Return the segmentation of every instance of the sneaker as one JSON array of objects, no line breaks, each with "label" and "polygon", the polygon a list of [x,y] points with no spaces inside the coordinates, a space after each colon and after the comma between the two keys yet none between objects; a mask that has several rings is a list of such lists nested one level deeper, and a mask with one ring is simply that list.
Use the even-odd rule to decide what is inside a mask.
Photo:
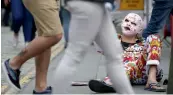
[{"label": "sneaker", "polygon": [[9,64],[10,59],[6,60],[2,65],[2,68],[4,72],[5,76],[7,79],[7,80],[12,87],[18,91],[21,89],[19,81],[20,79],[19,78],[20,74],[20,70],[19,69],[15,70],[12,69]]},{"label": "sneaker", "polygon": [[47,87],[45,91],[39,92],[35,92],[37,91],[33,90],[33,94],[52,94],[52,87],[50,86],[48,87]]}]

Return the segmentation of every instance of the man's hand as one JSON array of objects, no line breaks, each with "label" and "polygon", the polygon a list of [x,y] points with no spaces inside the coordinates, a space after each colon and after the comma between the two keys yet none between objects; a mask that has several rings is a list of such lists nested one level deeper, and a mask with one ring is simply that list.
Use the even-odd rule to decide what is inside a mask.
[{"label": "man's hand", "polygon": [[115,0],[115,2],[119,5],[120,5],[120,1],[122,0]]},{"label": "man's hand", "polygon": [[10,3],[10,0],[4,0],[5,7],[6,6]]}]

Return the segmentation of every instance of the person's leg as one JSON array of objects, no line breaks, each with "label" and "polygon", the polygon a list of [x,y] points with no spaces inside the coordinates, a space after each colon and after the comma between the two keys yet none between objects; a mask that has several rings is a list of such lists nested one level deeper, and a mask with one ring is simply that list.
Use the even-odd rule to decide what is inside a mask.
[{"label": "person's leg", "polygon": [[[44,60],[44,61],[41,65],[37,65],[37,66],[41,66],[42,68],[38,67],[38,69],[40,68],[40,71],[44,71],[41,69],[45,69],[45,71],[47,71],[45,67],[48,66],[50,57],[48,52],[51,47],[60,41],[62,37],[62,29],[60,21],[58,14],[58,10],[56,1],[52,0],[24,0],[24,3],[26,6],[30,11],[34,17],[34,18],[36,22],[39,35],[40,36],[36,38],[27,46],[16,56],[10,60],[6,60],[3,65],[3,68],[7,77],[7,79],[13,84],[10,84],[14,87],[15,86],[19,89],[20,89],[18,80],[19,82],[19,73],[16,74],[15,72],[18,71],[24,62],[33,57],[40,55],[41,57],[38,58],[37,62],[42,62],[41,60],[45,59]],[[43,74],[43,76],[47,75],[48,74]],[[10,71],[10,74],[6,73]],[[47,80],[45,79],[41,79],[45,81]],[[46,51],[47,49],[48,51]],[[17,86],[16,84],[17,82]],[[41,61],[38,61],[39,60]]]},{"label": "person's leg", "polygon": [[15,33],[18,33],[22,24],[23,24],[23,16],[24,18],[23,13],[23,8],[21,0],[12,0],[11,3],[12,18],[13,22],[12,24],[12,28]]},{"label": "person's leg", "polygon": [[[62,28],[60,23],[59,22],[57,6],[56,7],[54,6],[50,8],[49,7],[51,6],[46,6],[44,10],[41,9],[36,7],[38,5],[39,7],[43,7],[42,3],[39,2],[42,2],[38,0],[37,2],[33,3],[33,0],[28,1],[26,0],[26,6],[29,7],[29,11],[31,8],[31,12],[34,11],[33,13],[32,13],[36,21],[39,34],[39,37],[35,38],[27,47],[11,60],[11,66],[15,69],[16,69],[20,68],[23,63],[29,59],[43,52],[58,42],[59,42],[62,36]],[[52,3],[50,0],[50,2],[42,1],[44,3]],[[49,16],[47,15],[49,12]],[[53,3],[55,3],[54,1]],[[37,10],[37,14],[36,12]],[[37,3],[38,2],[40,3]],[[48,20],[45,20],[46,19]]]},{"label": "person's leg", "polygon": [[10,63],[12,64],[10,64],[13,69],[19,69],[23,63],[24,63],[29,59],[43,52],[49,48],[54,45],[58,42],[59,42],[62,36],[62,34],[59,34],[55,36],[43,37],[41,36],[36,38],[29,44],[28,45],[25,49],[24,49],[16,56],[12,59],[11,59]]},{"label": "person's leg", "polygon": [[8,20],[9,18],[9,14],[10,12],[9,11],[5,9],[5,12],[2,19],[2,25],[5,26],[9,26]]},{"label": "person's leg", "polygon": [[[8,4],[5,8],[5,11],[2,22],[4,23],[1,23],[5,25],[3,26],[9,26],[9,24],[10,12],[11,12],[10,7],[12,5]],[[4,0],[2,0],[2,1],[3,1]]]},{"label": "person's leg", "polygon": [[[37,29],[39,31],[43,31],[38,33],[40,35],[49,35],[43,39],[45,39],[50,36],[50,37],[54,35],[55,35],[56,38],[53,40],[58,41],[61,39],[62,35],[62,30],[63,32],[60,21],[59,16],[57,5],[58,4],[53,1],[47,2],[46,0],[44,1],[40,0],[36,1],[39,2],[48,3],[49,7],[46,6],[44,7],[49,9],[42,9],[44,10],[37,9],[35,10],[39,13],[38,14],[34,14],[34,17],[36,21]],[[51,93],[53,91],[49,90],[52,88],[47,88],[47,74],[48,68],[50,61],[51,51],[51,47],[49,47],[43,52],[36,56],[35,60],[36,62],[36,78],[35,91],[34,89],[33,93],[38,93],[45,92],[47,91]],[[48,21],[41,23],[40,24],[40,20],[48,20]],[[47,30],[44,34],[43,29]],[[43,6],[41,5],[37,5],[41,8]],[[51,40],[48,42],[48,41],[44,43],[49,43],[51,42]],[[47,26],[42,26],[42,24],[44,24]],[[34,12],[31,7],[32,12]],[[34,0],[31,2],[34,3]],[[36,7],[38,6],[33,5]],[[41,18],[36,18],[39,17]],[[34,26],[33,29],[34,31]],[[30,45],[32,42],[29,44]],[[50,19],[51,18],[53,19]],[[54,32],[56,33],[53,33]]]},{"label": "person's leg", "polygon": [[[13,22],[12,20],[12,31],[14,31],[14,40],[13,38],[14,43],[13,43],[16,47],[18,43],[18,36],[20,28],[23,22],[23,11],[22,4],[21,0],[12,0],[11,2],[12,18]],[[9,59],[7,60],[3,63],[2,64],[2,68],[4,72],[4,74],[7,79],[7,80],[12,87],[17,90],[20,90],[21,89],[19,79],[20,71],[19,69],[15,69],[15,70],[11,68],[10,60]]]},{"label": "person's leg", "polygon": [[167,18],[168,18],[171,11],[173,7],[173,1],[171,0],[167,1],[156,1],[153,7],[151,18],[148,25],[147,26],[147,27],[144,31],[142,35],[145,39],[146,38],[151,34],[155,34],[159,32],[159,30],[163,28],[166,22]]},{"label": "person's leg", "polygon": [[160,63],[159,59],[160,61],[161,51],[161,41],[159,36],[157,35],[151,35],[147,37],[145,46],[147,50],[148,55],[147,60],[146,67],[147,65],[146,69],[147,67],[147,72],[146,72],[148,76],[146,87],[147,88],[151,85],[152,87],[153,88],[158,89],[162,89],[164,88],[157,86],[159,85],[154,85],[152,86],[151,84],[156,83],[156,84],[158,83],[157,78],[158,77],[162,78],[161,77],[163,76],[159,74],[163,72],[160,72],[161,69],[159,67]]},{"label": "person's leg", "polygon": [[63,24],[63,14],[62,16],[63,7],[61,5],[60,8],[59,15],[62,26]]},{"label": "person's leg", "polygon": [[116,31],[114,26],[113,25],[110,15],[110,12],[109,14],[107,10],[106,12],[103,19],[101,29],[100,27],[100,32],[98,34],[96,38],[96,42],[101,48],[102,49],[107,60],[107,69],[108,75],[110,78],[113,84],[114,89],[119,93],[129,94],[133,94],[134,93],[129,80],[126,74],[123,64],[122,56],[123,54],[122,47],[120,41],[117,37]]},{"label": "person's leg", "polygon": [[[88,83],[89,88],[93,91],[95,92],[104,93],[113,93],[117,91],[115,90],[114,90],[113,86],[111,85],[113,85],[111,80],[108,76],[106,77],[102,80],[90,80]],[[136,84],[141,84],[141,81],[136,81],[136,78],[135,77],[137,76],[133,75],[139,71],[135,71],[140,69],[133,69],[137,67],[134,67],[135,65],[134,66],[130,65],[132,66],[126,65],[125,64],[125,68],[124,68],[126,72],[126,73],[131,81],[132,85],[133,84],[135,83]]]},{"label": "person's leg", "polygon": [[23,8],[21,0],[12,0],[11,3],[12,18],[13,22],[12,20],[12,29],[14,32],[14,40],[13,38],[15,46],[17,46],[18,42],[18,37],[20,28],[23,23],[23,16],[24,18],[23,12]]},{"label": "person's leg", "polygon": [[62,14],[63,20],[62,18],[63,22],[63,26],[65,39],[66,40],[65,49],[67,47],[69,35],[69,27],[70,21],[71,15],[70,17],[70,12],[64,8],[62,8]]},{"label": "person's leg", "polygon": [[75,72],[81,61],[84,57],[85,53],[87,50],[87,49],[91,44],[94,40],[96,35],[97,35],[102,19],[103,14],[104,14],[103,10],[103,6],[101,4],[87,1],[70,1],[66,4],[68,4],[69,10],[71,13],[72,18],[71,19],[69,33],[69,40],[67,48],[65,51],[65,55],[64,56],[57,67],[55,73],[54,84],[54,88],[56,88],[55,92],[53,93],[68,93],[68,88],[70,85],[70,83]]},{"label": "person's leg", "polygon": [[35,57],[36,69],[36,78],[35,82],[36,80],[35,85],[35,91],[37,92],[41,92],[45,90],[47,86],[47,74],[49,63],[50,63],[51,49],[50,48],[44,51],[44,52],[40,54]]},{"label": "person's leg", "polygon": [[149,68],[148,79],[148,83],[147,81],[148,85],[150,83],[157,83],[156,77],[157,69],[157,65],[150,65]]},{"label": "person's leg", "polygon": [[[24,14],[24,18],[23,27],[23,31],[24,35],[25,43],[29,43],[30,42],[33,40],[32,36],[33,34],[33,30],[32,32],[34,25],[33,27],[33,22],[34,22],[33,18],[30,12],[26,9],[24,5],[23,4]],[[21,0],[21,2],[22,2],[22,1]]]}]

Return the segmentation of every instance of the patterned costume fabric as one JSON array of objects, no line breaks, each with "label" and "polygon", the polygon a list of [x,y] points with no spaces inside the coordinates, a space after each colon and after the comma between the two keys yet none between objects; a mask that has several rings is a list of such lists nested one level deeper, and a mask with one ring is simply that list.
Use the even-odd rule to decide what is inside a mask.
[{"label": "patterned costume fabric", "polygon": [[[130,80],[132,84],[146,84],[147,80],[147,61],[154,62],[151,64],[157,64],[158,66],[160,62],[161,47],[161,43],[160,38],[158,35],[151,35],[145,40],[139,40],[137,39],[136,43],[130,43],[122,42],[122,46],[124,50],[123,57],[123,61],[126,72],[129,77]],[[157,80],[161,80],[163,76],[163,73],[161,69],[159,68],[157,68]],[[118,37],[121,39],[121,36]],[[157,63],[158,61],[159,63]]]}]

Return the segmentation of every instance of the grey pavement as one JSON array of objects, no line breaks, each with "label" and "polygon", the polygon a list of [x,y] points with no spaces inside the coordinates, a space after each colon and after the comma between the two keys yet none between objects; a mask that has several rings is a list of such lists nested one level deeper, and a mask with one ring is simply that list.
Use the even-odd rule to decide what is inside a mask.
[{"label": "grey pavement", "polygon": [[[78,68],[77,72],[74,77],[71,78],[75,81],[89,81],[91,79],[102,79],[106,76],[105,63],[105,57],[96,51],[96,49],[92,47],[90,47],[84,59],[81,63],[80,67]],[[164,72],[164,79],[168,77],[168,72],[169,60],[170,48],[168,48],[164,47],[162,53],[161,64],[162,62],[161,67],[163,68]],[[58,64],[64,53],[63,52],[55,58],[50,65],[48,75],[48,85],[52,85],[53,83],[53,79],[52,77],[55,71],[56,66],[58,66]],[[89,86],[70,86],[68,91],[70,95],[71,94],[96,94],[96,93],[91,91],[88,87]],[[28,86],[22,89],[20,93],[21,94],[28,94],[32,93],[32,92],[34,88],[35,80],[34,78],[28,85]],[[147,91],[144,90],[144,85],[142,86],[133,86],[134,89],[136,93],[141,94],[166,94],[164,93],[159,93]],[[56,87],[53,89],[56,90]]]}]

